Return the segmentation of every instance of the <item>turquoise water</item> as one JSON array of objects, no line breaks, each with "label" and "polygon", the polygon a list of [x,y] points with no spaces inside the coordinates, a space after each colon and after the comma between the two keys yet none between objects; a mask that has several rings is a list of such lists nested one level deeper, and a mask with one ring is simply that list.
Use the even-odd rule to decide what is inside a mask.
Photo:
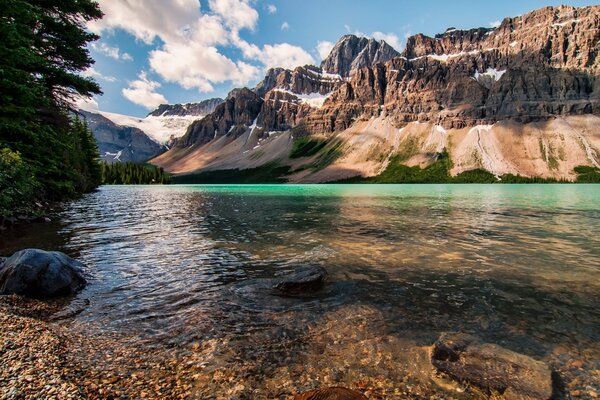
[{"label": "turquoise water", "polygon": [[[70,204],[50,226],[14,231],[0,240],[0,254],[11,252],[20,245],[58,248],[88,264],[91,284],[68,306],[60,323],[91,334],[116,335],[130,345],[185,350],[193,343],[215,340],[222,344],[206,355],[208,369],[226,366],[233,370],[243,360],[275,366],[262,372],[255,386],[278,374],[277,366],[288,368],[294,380],[310,365],[317,378],[337,370],[334,381],[347,384],[358,376],[384,376],[393,381],[412,377],[430,391],[444,391],[423,376],[415,349],[430,345],[442,331],[463,331],[545,361],[584,388],[597,387],[600,350],[600,185],[186,185],[178,186],[107,186]],[[320,264],[329,271],[330,280],[323,292],[309,299],[283,299],[272,296],[262,282],[306,264]],[[389,354],[389,364],[374,357],[366,365],[359,356],[363,351]],[[584,360],[583,367],[575,371],[570,366],[573,360]]]}]

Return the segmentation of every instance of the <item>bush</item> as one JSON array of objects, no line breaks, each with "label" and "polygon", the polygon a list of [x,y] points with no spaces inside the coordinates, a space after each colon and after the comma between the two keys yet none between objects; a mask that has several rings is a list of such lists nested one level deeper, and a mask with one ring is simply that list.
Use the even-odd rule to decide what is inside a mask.
[{"label": "bush", "polygon": [[30,168],[24,163],[19,153],[14,152],[7,148],[2,148],[0,151],[0,216],[9,216],[21,213],[30,213],[33,208],[33,200],[36,190],[39,186],[32,173]]}]

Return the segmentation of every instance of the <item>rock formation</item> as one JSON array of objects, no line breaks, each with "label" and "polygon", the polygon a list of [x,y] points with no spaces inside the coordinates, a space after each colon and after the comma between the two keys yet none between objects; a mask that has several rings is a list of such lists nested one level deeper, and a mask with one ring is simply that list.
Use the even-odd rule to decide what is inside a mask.
[{"label": "rock formation", "polygon": [[116,124],[109,119],[99,114],[84,111],[80,111],[92,131],[97,142],[101,160],[111,163],[116,162],[144,162],[158,155],[167,150],[167,148],[148,137],[143,131],[137,128],[128,126],[123,126]]},{"label": "rock formation", "polygon": [[324,72],[341,75],[343,77],[348,77],[354,72],[365,67],[370,67],[378,63],[385,62],[400,55],[396,50],[384,41],[377,41],[373,39],[368,39],[364,37],[358,37],[354,35],[344,35],[336,44],[328,56],[322,61],[321,66]]},{"label": "rock formation", "polygon": [[287,276],[280,278],[278,278],[273,286],[274,293],[281,296],[295,296],[313,293],[321,289],[325,283],[328,275],[326,270],[322,267],[318,266],[311,266],[313,267],[303,268]]},{"label": "rock formation", "polygon": [[494,344],[484,343],[470,335],[459,333],[448,333],[442,335],[434,345],[432,353],[432,363],[439,370],[459,380],[468,382],[484,389],[500,393],[504,399],[512,399],[549,400],[552,396],[553,389],[550,368],[544,363],[533,359],[527,356],[510,351]]},{"label": "rock formation", "polygon": [[159,117],[176,116],[192,116],[203,117],[213,112],[218,105],[224,102],[224,100],[220,98],[211,98],[197,103],[175,104],[162,104],[147,115],[152,116]]},{"label": "rock formation", "polygon": [[[231,91],[228,100],[203,120],[195,123],[173,149],[153,161],[176,174],[204,169],[253,168],[271,162],[284,163],[298,172],[289,176],[290,181],[321,182],[355,175],[372,176],[382,171],[393,156],[402,155],[408,165],[426,166],[437,159],[436,153],[449,151],[455,174],[472,169],[485,169],[495,174],[506,173],[566,179],[574,179],[573,167],[579,165],[600,166],[600,134],[596,125],[600,112],[600,6],[580,7],[559,6],[543,8],[515,18],[506,18],[498,28],[450,29],[432,38],[422,34],[410,37],[401,55],[385,43],[349,35],[342,37],[320,67],[305,66],[290,70],[278,68],[269,70],[266,77],[254,90],[242,89]],[[337,159],[320,169],[305,167],[323,163],[316,159],[305,160],[304,166],[288,157],[294,138],[309,134],[336,144]]]},{"label": "rock formation", "polygon": [[86,282],[83,273],[84,265],[60,252],[50,252],[34,249],[26,249],[15,253],[0,265],[0,294],[16,294],[36,298],[43,298],[71,294],[82,288]]}]

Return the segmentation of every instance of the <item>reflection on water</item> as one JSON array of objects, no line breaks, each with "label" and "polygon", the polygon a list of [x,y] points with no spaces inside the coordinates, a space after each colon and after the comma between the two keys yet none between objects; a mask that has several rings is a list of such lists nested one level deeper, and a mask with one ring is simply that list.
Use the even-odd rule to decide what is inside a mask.
[{"label": "reflection on water", "polygon": [[[556,369],[574,358],[586,358],[590,370],[597,369],[600,356],[600,186],[568,185],[410,185],[400,186],[296,185],[292,186],[220,186],[106,187],[71,204],[60,216],[59,239],[41,242],[40,247],[61,243],[62,250],[88,264],[92,282],[69,307],[81,308],[60,323],[85,331],[116,334],[151,347],[174,346],[184,350],[190,343],[220,341],[204,364],[211,368],[251,359],[264,366],[268,358],[271,370],[261,370],[264,384],[282,372],[276,368],[286,365],[288,375],[294,376],[294,369],[328,370],[334,383],[370,376],[402,381],[419,373],[418,357],[411,349],[431,344],[442,331],[463,330],[504,346],[550,362]],[[331,282],[320,295],[302,300],[273,298],[266,289],[262,280],[289,271],[304,263],[320,263],[329,270]],[[0,252],[10,252],[21,239],[34,246],[36,238],[48,237],[25,232],[12,232],[13,240],[1,239]],[[370,345],[372,352],[395,354],[388,359],[358,359],[358,355]],[[597,378],[587,376],[588,384]]]}]

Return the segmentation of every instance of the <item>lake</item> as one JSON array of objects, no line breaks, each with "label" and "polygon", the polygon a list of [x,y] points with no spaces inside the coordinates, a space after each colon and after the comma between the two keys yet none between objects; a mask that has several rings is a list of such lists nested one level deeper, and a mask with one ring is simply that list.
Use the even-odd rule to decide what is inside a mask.
[{"label": "lake", "polygon": [[[549,363],[573,390],[598,390],[600,381],[600,220],[600,185],[226,185],[106,186],[71,203],[48,224],[23,226],[1,233],[0,254],[6,255],[26,246],[60,250],[84,262],[89,267],[90,285],[57,314],[55,322],[85,335],[107,338],[133,351],[193,362],[198,369],[197,393],[233,393],[259,398],[324,384],[380,385],[382,397],[431,395],[474,396],[432,374],[426,350],[442,332],[462,331]],[[278,298],[265,289],[264,281],[313,263],[327,268],[330,281],[318,295],[301,298]],[[232,379],[215,379],[217,371],[226,371]],[[123,370],[135,368],[113,360]]]}]

